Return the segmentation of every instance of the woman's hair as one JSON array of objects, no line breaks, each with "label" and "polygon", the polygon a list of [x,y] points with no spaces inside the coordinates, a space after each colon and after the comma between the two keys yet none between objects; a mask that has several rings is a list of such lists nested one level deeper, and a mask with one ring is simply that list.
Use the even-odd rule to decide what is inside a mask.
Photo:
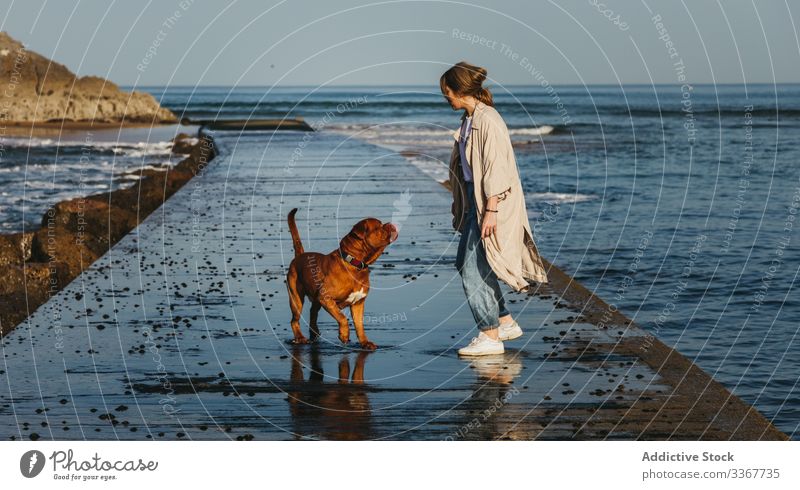
[{"label": "woman's hair", "polygon": [[483,103],[489,106],[493,106],[493,98],[491,92],[486,88],[482,86],[487,76],[487,71],[485,68],[476,66],[462,60],[444,72],[440,78],[440,87],[443,94],[445,87],[449,88],[457,95],[462,96],[469,95],[474,97]]}]

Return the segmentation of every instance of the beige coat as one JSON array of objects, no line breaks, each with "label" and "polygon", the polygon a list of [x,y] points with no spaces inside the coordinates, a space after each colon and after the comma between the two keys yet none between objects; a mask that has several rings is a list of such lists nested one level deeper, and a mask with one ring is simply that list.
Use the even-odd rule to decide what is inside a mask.
[{"label": "beige coat", "polygon": [[[524,197],[508,129],[500,115],[494,108],[479,102],[473,112],[471,134],[468,140],[466,151],[473,177],[479,227],[482,220],[485,198],[499,194],[496,233],[482,240],[489,264],[499,278],[517,291],[522,291],[529,285],[528,280],[540,283],[547,283],[547,275],[535,244],[528,219]],[[449,165],[450,185],[453,195],[453,228],[460,232],[465,221],[465,188],[458,144],[459,130],[452,135],[456,140],[451,155]]]}]

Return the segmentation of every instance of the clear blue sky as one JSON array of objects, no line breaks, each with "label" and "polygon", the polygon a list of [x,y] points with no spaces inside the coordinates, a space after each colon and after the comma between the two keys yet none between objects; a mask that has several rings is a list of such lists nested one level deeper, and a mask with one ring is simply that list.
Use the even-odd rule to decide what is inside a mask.
[{"label": "clear blue sky", "polygon": [[[678,74],[672,61],[683,59],[685,77],[692,83],[800,82],[800,44],[795,26],[800,27],[800,0],[573,0],[543,1],[529,0],[460,2],[442,1],[398,1],[394,2],[274,0],[213,1],[209,0],[80,0],[0,0],[0,28],[40,53],[62,63],[82,75],[101,75],[123,85],[202,85],[435,84],[446,66],[463,58],[487,67],[495,84],[537,84],[532,69],[551,84],[678,82]],[[670,57],[663,30],[669,35],[675,56]],[[660,27],[651,19],[658,14],[663,19]]]}]

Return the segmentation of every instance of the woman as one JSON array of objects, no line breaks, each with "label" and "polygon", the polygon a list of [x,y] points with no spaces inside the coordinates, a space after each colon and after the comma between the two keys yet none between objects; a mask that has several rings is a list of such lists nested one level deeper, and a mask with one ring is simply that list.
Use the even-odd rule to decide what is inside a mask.
[{"label": "woman", "polygon": [[461,61],[446,71],[440,78],[440,88],[453,110],[464,110],[460,131],[454,134],[455,141],[450,160],[450,185],[453,195],[453,227],[461,233],[456,262],[468,303],[480,332],[468,345],[458,350],[460,355],[475,356],[504,353],[503,341],[512,340],[521,336],[523,332],[506,308],[500,288],[498,278],[517,291],[527,290],[530,281],[546,283],[547,276],[535,245],[529,223],[521,184],[508,130],[499,113],[494,109],[492,95],[483,85],[487,70]]}]

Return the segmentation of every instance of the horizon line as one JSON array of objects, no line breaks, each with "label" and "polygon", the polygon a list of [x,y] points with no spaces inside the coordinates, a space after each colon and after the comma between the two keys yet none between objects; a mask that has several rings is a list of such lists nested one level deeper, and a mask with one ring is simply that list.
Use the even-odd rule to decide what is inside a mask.
[{"label": "horizon line", "polygon": [[[430,84],[333,84],[329,85],[311,84],[281,84],[277,85],[263,84],[243,84],[237,85],[215,84],[173,84],[169,85],[149,84],[136,85],[117,83],[120,88],[163,88],[167,87],[184,88],[202,87],[207,88],[228,88],[232,87],[241,88],[368,88],[395,87],[422,87],[429,88],[433,86],[438,88],[438,84],[434,83]],[[678,87],[684,85],[683,83],[666,82],[662,83],[648,83],[636,82],[619,84],[602,82],[582,84],[574,83],[553,83],[549,85],[556,87],[618,87],[622,86],[667,87]],[[711,82],[689,83],[690,86],[747,86],[760,85],[767,86],[790,85],[800,85],[800,81],[783,82],[725,82],[717,83]],[[507,84],[501,86],[512,88],[541,86],[536,83],[527,84],[521,83]],[[494,86],[488,85],[489,89]]]}]

